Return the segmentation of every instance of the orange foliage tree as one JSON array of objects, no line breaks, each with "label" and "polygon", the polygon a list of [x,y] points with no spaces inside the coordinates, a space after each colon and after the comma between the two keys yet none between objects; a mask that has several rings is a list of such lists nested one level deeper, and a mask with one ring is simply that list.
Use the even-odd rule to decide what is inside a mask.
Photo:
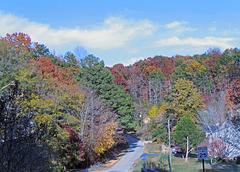
[{"label": "orange foliage tree", "polygon": [[2,37],[1,39],[6,42],[7,42],[17,50],[15,51],[23,55],[30,55],[30,52],[33,47],[37,45],[37,43],[34,43],[32,42],[30,37],[26,34],[22,33],[16,33],[18,32],[11,34],[7,34],[6,37]]}]

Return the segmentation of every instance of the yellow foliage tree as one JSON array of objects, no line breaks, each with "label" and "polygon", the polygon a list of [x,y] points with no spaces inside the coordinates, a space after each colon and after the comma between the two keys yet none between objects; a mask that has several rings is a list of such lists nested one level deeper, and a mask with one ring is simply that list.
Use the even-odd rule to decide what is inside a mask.
[{"label": "yellow foliage tree", "polygon": [[206,71],[206,67],[198,62],[196,61],[192,61],[185,70],[187,75],[189,75],[193,77],[195,76],[197,71],[201,72],[202,71]]},{"label": "yellow foliage tree", "polygon": [[165,110],[167,106],[165,103],[163,103],[160,108],[159,108],[154,105],[152,106],[149,112],[149,117],[150,119],[154,119],[163,113],[164,113]]},{"label": "yellow foliage tree", "polygon": [[183,79],[178,79],[175,85],[172,89],[170,94],[171,100],[170,106],[168,110],[169,110],[174,114],[171,114],[175,116],[179,119],[184,116],[189,116],[194,119],[196,116],[197,109],[205,107],[200,93],[195,86],[192,81],[187,80]]},{"label": "yellow foliage tree", "polygon": [[97,144],[95,148],[94,149],[94,150],[97,154],[98,156],[102,154],[113,147],[116,143],[114,140],[113,136],[115,135],[115,131],[117,126],[116,123],[110,123],[106,124],[105,128],[103,128],[99,127],[99,131],[97,131],[101,134],[97,140]]},{"label": "yellow foliage tree", "polygon": [[[72,127],[79,133],[81,127],[81,123],[78,117],[80,113],[84,95],[81,91],[80,87],[75,82],[71,82],[64,81],[55,76],[50,74],[46,74],[44,78],[39,75],[35,66],[28,66],[30,67],[23,70],[19,73],[18,79],[21,83],[21,87],[23,88],[22,95],[29,98],[18,102],[23,107],[25,112],[33,111],[35,115],[34,119],[31,120],[37,123],[47,129],[49,133],[55,132],[57,137],[53,137],[48,140],[48,144],[55,148],[56,148],[57,144],[57,139],[63,140],[68,137],[68,136],[61,126],[68,125]],[[68,81],[75,81],[68,74],[68,72],[63,69],[61,71],[61,76],[65,75],[69,77]]]},{"label": "yellow foliage tree", "polygon": [[153,105],[150,110],[149,113],[149,118],[152,119],[156,118],[157,117],[159,113],[159,109],[154,105]]}]

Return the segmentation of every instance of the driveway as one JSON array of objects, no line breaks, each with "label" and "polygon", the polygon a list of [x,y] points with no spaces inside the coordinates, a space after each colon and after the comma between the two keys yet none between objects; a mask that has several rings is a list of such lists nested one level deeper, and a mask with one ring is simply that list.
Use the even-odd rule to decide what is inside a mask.
[{"label": "driveway", "polygon": [[113,166],[104,172],[129,172],[129,170],[137,159],[139,159],[142,154],[143,154],[144,150],[144,143],[139,140],[135,138],[128,135],[125,135],[126,139],[128,140],[129,148],[126,154]]}]

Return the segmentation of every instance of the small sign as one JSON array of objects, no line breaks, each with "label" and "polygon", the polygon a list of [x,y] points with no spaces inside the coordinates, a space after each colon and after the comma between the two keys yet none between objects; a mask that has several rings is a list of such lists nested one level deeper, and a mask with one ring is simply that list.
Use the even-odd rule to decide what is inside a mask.
[{"label": "small sign", "polygon": [[201,159],[208,159],[208,154],[207,147],[198,147],[198,158]]},{"label": "small sign", "polygon": [[141,157],[142,161],[145,161],[147,159],[145,158],[147,157],[143,156]]}]

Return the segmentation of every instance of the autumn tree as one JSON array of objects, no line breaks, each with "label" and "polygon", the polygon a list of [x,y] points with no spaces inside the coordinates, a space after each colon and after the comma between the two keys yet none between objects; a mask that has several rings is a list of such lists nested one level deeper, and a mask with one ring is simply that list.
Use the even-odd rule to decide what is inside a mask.
[{"label": "autumn tree", "polygon": [[15,47],[13,47],[11,48],[8,42],[1,40],[0,41],[0,88],[3,89],[7,87],[12,84],[18,75],[21,70],[25,67],[27,63],[26,62],[22,57],[22,56],[15,52],[17,51]]},{"label": "autumn tree", "polygon": [[169,109],[168,109],[175,118],[179,119],[184,116],[189,116],[194,119],[197,117],[197,110],[204,107],[204,106],[200,92],[199,93],[197,89],[195,86],[192,81],[184,80],[186,79],[178,79],[176,83],[169,92],[168,101],[170,104]]},{"label": "autumn tree", "polygon": [[83,145],[83,144],[77,132],[76,132],[68,125],[62,127],[67,131],[68,137],[63,140],[59,143],[59,149],[58,154],[60,161],[60,163],[68,169],[81,168],[82,166],[82,162],[84,161],[85,149],[85,145]]},{"label": "autumn tree", "polygon": [[148,95],[147,93],[148,89],[146,89],[147,84],[148,84],[146,80],[144,80],[144,78],[142,74],[141,70],[139,66],[134,64],[133,66],[128,66],[125,70],[126,73],[128,77],[128,82],[130,91],[130,95],[135,99],[139,101],[142,99],[145,101],[149,100],[148,99]]},{"label": "autumn tree", "polygon": [[24,33],[17,33],[17,32],[12,34],[8,34],[0,39],[7,43],[8,43],[11,48],[14,48],[16,53],[19,54],[23,55],[25,58],[31,55],[30,54],[31,50],[36,43],[33,43],[31,40],[30,36]]},{"label": "autumn tree", "polygon": [[206,71],[207,68],[202,64],[197,61],[193,60],[192,60],[188,66],[187,66],[185,70],[186,72],[186,76],[187,74],[190,78],[194,78],[192,77],[196,76],[196,72],[202,73],[200,72],[205,71]]},{"label": "autumn tree", "polygon": [[112,69],[120,72],[120,73],[124,71],[124,65],[122,64],[115,64],[112,68]]},{"label": "autumn tree", "polygon": [[[33,74],[28,74],[22,82],[31,85],[34,90],[29,96],[30,97],[21,103],[26,107],[30,106],[36,109],[36,116],[35,120],[46,128],[49,133],[54,129],[58,135],[48,140],[49,144],[59,156],[54,159],[54,164],[60,169],[66,168],[81,167],[94,163],[108,150],[118,143],[115,137],[116,123],[117,115],[111,112],[114,110],[106,106],[107,100],[103,101],[92,91],[82,91],[87,88],[80,87],[76,80],[73,77],[70,68],[62,68],[54,65],[49,58],[42,57],[37,60],[31,60],[30,63],[31,68],[35,69]],[[84,157],[74,160],[74,157],[79,156],[76,154],[79,143],[81,148],[81,143],[87,145],[84,150]],[[78,142],[72,142],[70,137],[72,132],[78,138],[79,136]],[[69,131],[66,132],[66,125],[70,127]],[[60,164],[57,162],[64,162],[65,165]],[[37,78],[38,78],[37,82],[32,82]],[[122,93],[126,94],[123,89],[122,88]],[[120,106],[119,111],[122,110]],[[122,100],[118,100],[120,101],[125,102]],[[69,146],[72,147],[70,150]]]},{"label": "autumn tree", "polygon": [[[21,93],[27,97],[21,101],[21,104],[24,108],[24,112],[34,109],[35,115],[32,121],[37,123],[45,129],[47,135],[53,134],[53,137],[48,138],[47,143],[52,148],[54,153],[59,156],[54,156],[53,160],[54,168],[58,168],[63,169],[63,165],[55,162],[65,162],[65,167],[68,168],[73,167],[65,161],[71,161],[72,153],[61,155],[61,152],[67,151],[69,145],[65,143],[68,142],[69,136],[73,131],[67,134],[64,127],[66,124],[73,128],[75,133],[80,133],[81,123],[78,117],[80,113],[83,100],[83,95],[81,90],[75,79],[73,77],[71,72],[66,69],[55,66],[50,59],[45,58],[47,57],[42,57],[37,60],[31,60],[27,69],[20,74],[26,76],[20,80],[25,89]],[[77,147],[71,141],[72,145],[72,152],[77,151]]]},{"label": "autumn tree", "polygon": [[211,73],[213,77],[218,76],[218,75],[220,72],[220,62],[219,64],[220,55],[216,54],[218,55],[214,55],[205,60],[204,63],[208,66],[209,70]]},{"label": "autumn tree", "polygon": [[166,78],[169,79],[171,74],[173,73],[173,69],[174,69],[175,62],[174,58],[172,58],[161,56],[156,56],[153,58],[155,63],[157,62],[158,66],[157,64],[157,67],[160,68]]},{"label": "autumn tree", "polygon": [[116,124],[117,115],[111,111],[113,110],[108,106],[104,105],[101,99],[95,94],[93,90],[87,88],[85,91],[89,93],[85,95],[84,100],[81,106],[80,105],[81,111],[78,117],[81,122],[81,126],[80,133],[81,139],[86,146],[85,148],[86,152],[85,157],[89,163],[93,163],[100,159],[100,157],[104,155],[104,153],[110,149],[114,146],[118,144],[118,140],[120,139],[115,132],[117,128],[117,122]]},{"label": "autumn tree", "polygon": [[220,160],[228,157],[230,152],[232,151],[232,150],[228,144],[219,138],[218,137],[214,137],[208,136],[205,140],[201,145],[201,146],[208,147],[208,153],[211,158],[211,163],[213,158],[218,158]]},{"label": "autumn tree", "polygon": [[111,69],[111,71],[114,77],[115,77],[114,82],[115,83],[113,84],[120,85],[127,91],[125,92],[129,94],[129,85],[122,74],[121,75],[120,71],[115,70]]},{"label": "autumn tree", "polygon": [[167,143],[168,138],[167,129],[167,118],[165,117],[165,113],[166,105],[167,104],[163,103],[162,104],[159,108],[154,105],[153,105],[149,111],[150,124],[149,131],[151,134],[152,138],[158,138],[160,142],[168,144]]},{"label": "autumn tree", "polygon": [[240,76],[240,65],[236,65],[233,61],[229,66],[227,72],[228,70],[228,87],[226,96],[226,100],[227,102],[228,108],[232,114],[232,115],[236,114],[236,109],[239,109],[240,101],[240,97],[239,95],[240,89],[239,85],[240,81],[239,74]]},{"label": "autumn tree", "polygon": [[148,66],[144,67],[144,69],[142,71],[143,76],[147,79],[148,78],[150,73],[154,71],[157,71],[157,68],[154,66]]}]

